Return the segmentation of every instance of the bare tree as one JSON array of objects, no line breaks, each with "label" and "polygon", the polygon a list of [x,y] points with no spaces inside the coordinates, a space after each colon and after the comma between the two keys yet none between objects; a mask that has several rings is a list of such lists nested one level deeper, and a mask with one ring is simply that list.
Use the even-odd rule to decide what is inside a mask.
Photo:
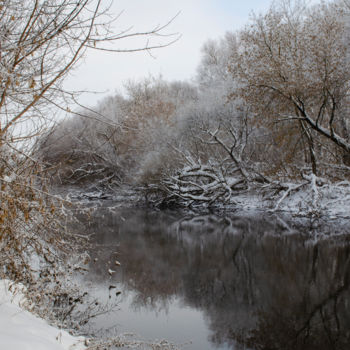
[{"label": "bare tree", "polygon": [[[116,19],[110,18],[109,7],[103,7],[102,0],[62,0],[58,1],[46,0],[5,0],[0,2],[0,53],[1,57],[0,68],[0,83],[1,87],[0,104],[0,114],[1,118],[0,135],[3,142],[17,126],[17,137],[28,137],[28,127],[18,133],[18,125],[28,120],[32,122],[32,134],[37,134],[41,125],[40,121],[52,115],[52,109],[58,108],[69,111],[70,100],[75,100],[75,93],[64,91],[62,84],[67,75],[76,65],[88,49],[103,50],[114,52],[127,52],[139,50],[149,50],[169,45],[172,38],[166,37],[154,44],[150,40],[153,36],[162,37],[167,24],[145,32],[133,32],[127,30],[117,33],[113,32]],[[145,37],[146,41],[143,46],[126,49],[113,45],[131,37]]]}]

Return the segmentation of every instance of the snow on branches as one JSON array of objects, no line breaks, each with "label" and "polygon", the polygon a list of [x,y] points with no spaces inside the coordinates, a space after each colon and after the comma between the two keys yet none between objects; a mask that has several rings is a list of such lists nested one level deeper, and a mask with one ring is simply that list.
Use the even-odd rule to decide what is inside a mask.
[{"label": "snow on branches", "polygon": [[205,203],[209,205],[218,203],[219,202],[228,203],[232,201],[232,191],[245,188],[245,179],[240,176],[235,177],[231,176],[226,176],[223,168],[218,166],[215,164],[204,165],[200,164],[192,164],[192,166],[188,166],[184,168],[175,175],[163,181],[163,185],[169,194],[176,197],[185,202],[188,206],[194,203]]}]

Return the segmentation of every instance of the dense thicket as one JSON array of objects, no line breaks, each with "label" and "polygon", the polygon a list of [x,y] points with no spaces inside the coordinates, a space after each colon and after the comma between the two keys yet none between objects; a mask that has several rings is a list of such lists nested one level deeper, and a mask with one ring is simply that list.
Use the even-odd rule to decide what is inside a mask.
[{"label": "dense thicket", "polygon": [[127,184],[159,189],[168,196],[188,203],[201,202],[211,203],[232,201],[235,193],[267,185],[278,191],[285,188],[284,181],[293,181],[321,185],[327,181],[337,181],[349,178],[350,137],[349,96],[349,7],[342,0],[308,7],[301,1],[282,1],[273,5],[266,14],[254,17],[249,25],[236,33],[228,33],[220,40],[208,41],[204,46],[196,77],[192,83],[166,82],[161,79],[150,79],[126,85],[126,96],[114,95],[100,102],[96,113],[79,113],[55,126],[39,143],[38,148],[44,159],[52,168],[55,181],[66,184],[89,184],[105,186]]}]

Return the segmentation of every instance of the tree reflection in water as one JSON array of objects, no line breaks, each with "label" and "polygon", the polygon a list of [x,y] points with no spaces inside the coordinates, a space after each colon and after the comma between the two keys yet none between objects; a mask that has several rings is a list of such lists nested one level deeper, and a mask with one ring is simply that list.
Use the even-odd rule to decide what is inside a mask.
[{"label": "tree reflection in water", "polygon": [[[101,284],[106,277],[102,270],[114,259],[115,248],[108,248],[118,243],[118,259],[122,264],[121,272],[115,278],[124,294],[132,291],[134,308],[166,309],[176,299],[180,299],[182,304],[201,311],[207,321],[212,345],[238,349],[346,349],[350,348],[350,318],[349,269],[350,249],[348,227],[320,220],[316,223],[306,220],[288,221],[269,214],[218,216],[213,215],[193,216],[183,216],[179,213],[142,210],[113,210],[102,208],[94,212],[89,223],[88,232],[97,232],[95,239],[97,244],[103,244],[107,249],[101,250],[95,249],[92,253],[99,257],[99,264],[92,264],[89,278]],[[336,237],[327,235],[336,229],[343,234]]]}]

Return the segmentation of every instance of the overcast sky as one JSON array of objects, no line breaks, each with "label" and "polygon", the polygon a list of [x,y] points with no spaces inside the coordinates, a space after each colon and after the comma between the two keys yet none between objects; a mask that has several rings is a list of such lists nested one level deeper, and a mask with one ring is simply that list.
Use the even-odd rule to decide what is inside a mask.
[{"label": "overcast sky", "polygon": [[[80,102],[92,106],[104,96],[113,94],[117,91],[122,91],[123,84],[128,80],[139,80],[150,75],[155,76],[161,75],[168,80],[189,80],[195,75],[197,66],[200,60],[200,50],[204,42],[208,39],[220,38],[228,31],[237,30],[247,23],[252,12],[259,13],[267,9],[271,0],[136,0],[114,0],[112,11],[115,15],[123,11],[117,23],[117,30],[124,30],[132,25],[134,31],[143,31],[153,29],[156,25],[160,25],[165,23],[180,11],[179,16],[166,28],[165,33],[180,33],[181,37],[177,42],[168,47],[153,51],[153,57],[146,52],[112,54],[103,52],[89,52],[87,56],[69,78],[66,85],[68,89],[95,91],[102,92],[97,95],[85,94],[81,97]],[[119,43],[119,49],[129,46],[130,42]]]}]

